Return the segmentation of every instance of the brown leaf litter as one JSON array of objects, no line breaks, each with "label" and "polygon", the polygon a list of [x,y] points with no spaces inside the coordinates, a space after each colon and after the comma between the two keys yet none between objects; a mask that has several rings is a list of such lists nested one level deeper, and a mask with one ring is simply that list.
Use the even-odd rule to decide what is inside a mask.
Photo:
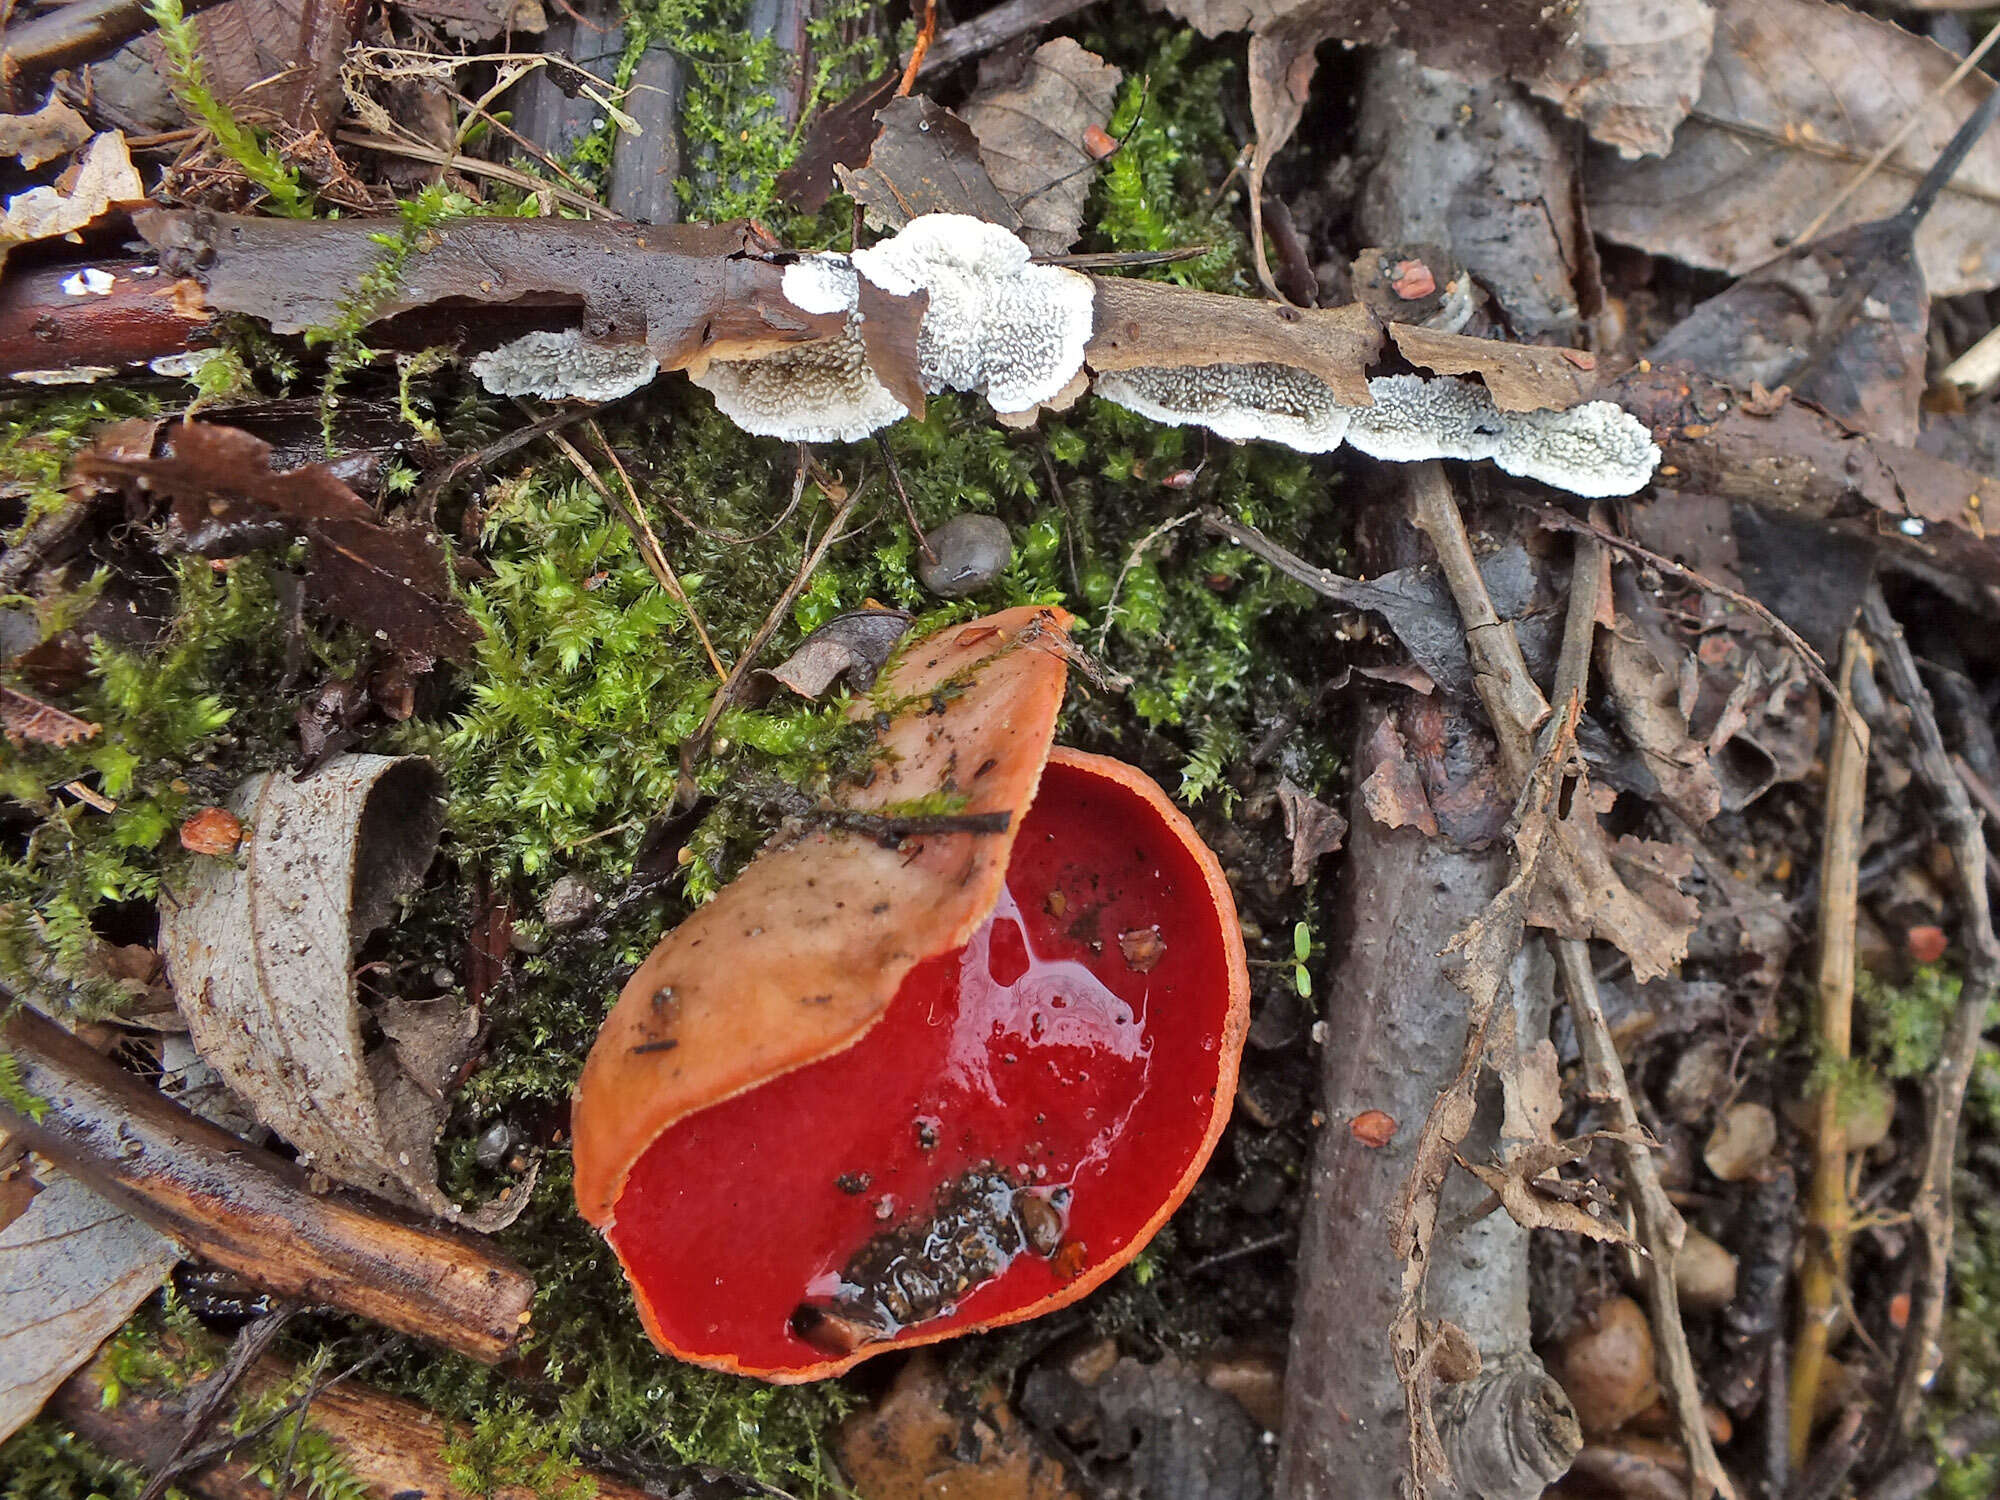
[{"label": "brown leaf litter", "polygon": [[210,556],[281,543],[296,531],[308,540],[307,590],[312,603],[399,651],[426,660],[466,658],[480,637],[478,627],[452,594],[446,558],[432,534],[412,527],[388,525],[323,462],[281,473],[270,468],[271,445],[242,429],[185,421],[167,430],[168,451],[160,457],[135,457],[101,448],[78,459],[78,472],[89,477],[129,477],[172,497],[172,523],[184,548]]},{"label": "brown leaf litter", "polygon": [[[1594,153],[1588,170],[1593,228],[1608,239],[1701,267],[1743,274],[1783,253],[1914,109],[1923,121],[1876,176],[1852,195],[1829,226],[1835,230],[1893,214],[1993,83],[1977,72],[1940,99],[1935,93],[1959,61],[1942,47],[1895,24],[1825,0],[1718,0],[1715,39],[1700,95],[1665,159],[1625,161],[1608,152]],[[1916,253],[1932,297],[1953,296],[2000,285],[2000,141],[1989,136],[1972,154],[1917,236]]]},{"label": "brown leaf litter", "polygon": [[[162,952],[189,1031],[202,1056],[269,1126],[298,1149],[304,1162],[335,1180],[457,1220],[462,1212],[438,1186],[432,1149],[448,1103],[445,1091],[472,1045],[479,1020],[449,996],[422,1002],[390,998],[363,1006],[352,969],[353,955],[430,865],[443,822],[442,784],[436,770],[422,760],[359,755],[335,758],[304,782],[264,773],[242,784],[229,807],[248,829],[240,860],[199,860],[161,901]],[[517,1186],[510,1200],[461,1218],[479,1227],[498,1227],[525,1205],[528,1189]],[[383,1042],[366,1042],[364,1022],[379,1030]]]}]

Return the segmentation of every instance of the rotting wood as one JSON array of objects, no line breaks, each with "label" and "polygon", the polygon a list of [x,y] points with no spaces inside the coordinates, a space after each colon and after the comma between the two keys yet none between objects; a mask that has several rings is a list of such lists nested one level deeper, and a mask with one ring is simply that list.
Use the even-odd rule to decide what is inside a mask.
[{"label": "rotting wood", "polygon": [[[1799,1279],[1800,1299],[1789,1385],[1789,1452],[1794,1468],[1805,1465],[1833,1328],[1846,1303],[1847,1252],[1853,1213],[1847,1190],[1847,1131],[1844,1100],[1837,1069],[1850,1058],[1855,974],[1855,941],[1870,735],[1866,721],[1850,711],[1835,721],[1829,758],[1820,865],[1819,929],[1814,1011],[1815,1052],[1834,1066],[1813,1102],[1813,1172],[1806,1205],[1805,1256]],[[1842,703],[1852,705],[1856,675],[1870,669],[1870,655],[1859,631],[1849,630],[1844,639],[1839,681]]]},{"label": "rotting wood", "polygon": [[1995,933],[1987,885],[1988,852],[1980,819],[1946,754],[1931,698],[1907,643],[1878,586],[1872,586],[1864,600],[1862,622],[1878,650],[1892,689],[1911,712],[1910,734],[1917,751],[1912,767],[1938,805],[1955,868],[1965,966],[1961,991],[1947,1031],[1940,1062],[1927,1086],[1930,1106],[1922,1171],[1910,1209],[1922,1263],[1884,1435],[1889,1444],[1907,1441],[1915,1427],[1920,1401],[1936,1358],[1946,1307],[1945,1295],[1954,1238],[1953,1169],[1963,1101],[2000,983],[2000,939]]},{"label": "rotting wood", "polygon": [[[422,1495],[427,1500],[474,1500],[474,1494],[455,1482],[444,1451],[452,1431],[440,1417],[412,1402],[351,1382],[330,1382],[316,1389],[306,1414],[306,1425],[331,1440],[346,1471],[379,1497]],[[168,1460],[195,1394],[126,1390],[116,1402],[106,1405],[104,1371],[93,1365],[61,1387],[48,1409],[70,1430],[106,1454],[152,1472]],[[253,1458],[231,1454],[213,1459],[176,1481],[179,1487],[210,1500],[270,1500],[273,1488],[259,1473],[269,1465],[265,1455],[253,1449]],[[298,1385],[301,1372],[269,1357],[254,1365],[241,1383],[244,1396],[280,1395]],[[648,1491],[606,1473],[578,1469],[578,1477],[591,1481],[598,1500],[645,1500]],[[523,1484],[503,1483],[479,1492],[480,1500],[535,1500],[544,1492]]]},{"label": "rotting wood", "polygon": [[[519,1266],[467,1235],[402,1221],[362,1207],[343,1194],[314,1194],[302,1169],[201,1120],[35,1012],[16,1006],[0,1028],[0,1040],[19,1062],[22,1087],[50,1103],[39,1122],[0,1107],[0,1129],[20,1139],[202,1260],[236,1272],[260,1287],[307,1304],[333,1306],[490,1364],[513,1352],[529,1321],[534,1282]],[[2,991],[0,1005],[15,1005]]]},{"label": "rotting wood", "polygon": [[[1401,1493],[1411,1436],[1391,1338],[1404,1302],[1405,1268],[1383,1223],[1384,1209],[1397,1202],[1419,1146],[1419,1128],[1439,1091],[1459,1076],[1467,1049],[1468,1015],[1440,957],[1453,935],[1484,910],[1507,880],[1507,854],[1448,814],[1437,837],[1381,823],[1358,788],[1337,916],[1345,955],[1332,980],[1320,1066],[1329,1119],[1316,1146],[1298,1266],[1299,1286],[1279,1453],[1278,1492],[1294,1500],[1387,1500]],[[1464,1330],[1482,1368],[1472,1379],[1443,1386],[1437,1402],[1437,1438],[1457,1480],[1431,1493],[1534,1496],[1565,1469],[1581,1441],[1565,1398],[1528,1349],[1526,1233],[1503,1214],[1479,1214],[1487,1192],[1469,1176],[1455,1176],[1443,1194],[1451,1222],[1430,1259],[1424,1318]],[[1444,801],[1462,812],[1480,804],[1487,833],[1504,823],[1488,731],[1444,700],[1402,693],[1400,714],[1377,709],[1364,716],[1357,743],[1364,759],[1379,732],[1396,727],[1418,745],[1460,747]],[[1505,1046],[1546,1034],[1552,974],[1530,954],[1515,967],[1513,1001],[1497,1025]],[[1489,1156],[1502,1124],[1498,1089],[1489,1082],[1479,1100],[1464,1150]],[[1374,572],[1417,561],[1415,534],[1399,521],[1374,550]],[[1374,1110],[1394,1120],[1397,1128],[1386,1144],[1369,1144],[1350,1129],[1355,1117]],[[1266,556],[1277,550],[1255,533],[1224,533]],[[1317,571],[1282,553],[1302,573]]]},{"label": "rotting wood", "polygon": [[[1734,1488],[1717,1455],[1706,1424],[1673,1276],[1673,1265],[1685,1235],[1685,1222],[1668,1198],[1645,1136],[1600,998],[1587,940],[1559,937],[1552,940],[1581,1050],[1586,1089],[1612,1114],[1615,1150],[1629,1187],[1641,1257],[1637,1269],[1644,1284],[1662,1380],[1690,1466],[1691,1494],[1699,1500],[1712,1493],[1733,1500]],[[1438,550],[1442,570],[1466,621],[1469,648],[1474,649],[1480,695],[1494,722],[1511,782],[1520,780],[1511,767],[1528,763],[1534,730],[1551,710],[1526,670],[1511,626],[1498,619],[1479,573],[1459,509],[1438,464],[1418,465],[1413,486],[1414,517]],[[1572,595],[1558,680],[1578,700],[1583,692],[1603,564],[1599,543],[1587,537],[1580,542],[1572,569]]]}]

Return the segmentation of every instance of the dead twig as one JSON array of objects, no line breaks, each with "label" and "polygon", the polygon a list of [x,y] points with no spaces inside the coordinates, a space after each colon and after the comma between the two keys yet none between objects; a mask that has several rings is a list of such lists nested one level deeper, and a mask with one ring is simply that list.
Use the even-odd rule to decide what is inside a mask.
[{"label": "dead twig", "polygon": [[1116,617],[1117,603],[1125,580],[1138,565],[1147,551],[1155,544],[1196,516],[1200,512],[1189,511],[1165,521],[1148,532],[1135,542],[1114,581],[1106,603],[1096,645],[1096,652],[1099,657],[1105,657],[1109,632]]},{"label": "dead twig", "polygon": [[[1838,1078],[1827,1079],[1814,1102],[1813,1175],[1808,1193],[1806,1254],[1800,1276],[1800,1304],[1789,1386],[1789,1451],[1794,1467],[1803,1466],[1808,1454],[1821,1377],[1835,1323],[1842,1310],[1852,1212],[1847,1192],[1847,1133]],[[1866,722],[1849,713],[1836,726],[1827,771],[1828,789],[1821,850],[1818,955],[1815,989],[1815,1035],[1821,1055],[1840,1063],[1850,1057],[1859,871],[1870,737]],[[1840,670],[1842,699],[1851,709],[1855,676],[1868,668],[1868,650],[1858,630],[1845,634]]]},{"label": "dead twig", "polygon": [[139,1500],[156,1500],[177,1477],[199,1461],[190,1457],[190,1451],[215,1419],[224,1403],[253,1364],[263,1356],[296,1309],[286,1306],[245,1326],[235,1337],[223,1367],[202,1386],[188,1410],[174,1449],[149,1477]]},{"label": "dead twig", "polygon": [[[1611,1113],[1616,1152],[1629,1189],[1661,1379],[1690,1463],[1692,1493],[1733,1498],[1734,1490],[1709,1437],[1673,1277],[1674,1261],[1685,1238],[1685,1223],[1665,1192],[1637,1112],[1601,1001],[1586,939],[1558,938],[1553,945],[1577,1032],[1586,1088]],[[1432,540],[1445,578],[1461,613],[1481,699],[1493,721],[1509,779],[1526,779],[1534,732],[1551,711],[1526,668],[1512,626],[1498,618],[1480,574],[1457,504],[1438,464],[1420,464],[1414,481],[1413,518]],[[1565,718],[1573,718],[1581,704],[1604,564],[1598,538],[1588,534],[1580,540],[1572,570],[1571,599],[1557,681]]]},{"label": "dead twig", "polygon": [[1942,1327],[1954,1229],[1952,1182],[1954,1156],[1965,1091],[1978,1056],[1982,1032],[2000,984],[2000,939],[1995,933],[1987,886],[1988,853],[1979,818],[1945,749],[1928,688],[1923,683],[1907,643],[1878,586],[1870,586],[1861,618],[1886,670],[1891,688],[1910,711],[1915,773],[1937,801],[1955,866],[1966,969],[1939,1063],[1930,1080],[1928,1136],[1918,1187],[1909,1210],[1923,1258],[1884,1435],[1885,1442],[1898,1443],[1910,1435]]},{"label": "dead twig", "polygon": [[[632,535],[644,562],[664,591],[679,604],[719,680],[728,677],[706,631],[644,514],[630,479],[594,420],[586,419],[591,434],[608,455],[623,483],[630,501],[615,494],[580,451],[559,431],[551,430],[545,435],[568,457],[579,474],[620,517]],[[532,418],[534,409],[523,400],[516,403]]]},{"label": "dead twig", "polygon": [[914,88],[923,65],[924,59],[937,35],[938,8],[936,0],[919,0],[921,8],[919,28],[911,53],[896,90],[896,97],[907,97]]},{"label": "dead twig", "polygon": [[[819,541],[809,548],[800,566],[718,688],[697,732],[681,747],[677,803],[684,808],[693,806],[700,793],[693,772],[706,753],[721,715],[740,695],[743,685],[761,653],[834,544],[845,536],[841,527],[855,507],[865,486],[859,483],[844,499],[837,500]],[[796,484],[802,490],[806,471],[802,465]]]}]

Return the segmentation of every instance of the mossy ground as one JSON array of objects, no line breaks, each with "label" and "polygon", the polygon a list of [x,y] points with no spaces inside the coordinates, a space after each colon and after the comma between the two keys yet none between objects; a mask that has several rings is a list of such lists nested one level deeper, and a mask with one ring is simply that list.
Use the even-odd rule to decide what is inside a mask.
[{"label": "mossy ground", "polygon": [[[972,509],[1006,519],[1018,543],[1008,575],[976,601],[939,608],[914,579],[914,540],[872,447],[825,448],[818,460],[859,496],[838,542],[765,652],[773,662],[829,617],[871,599],[918,612],[918,629],[1018,602],[1060,602],[1078,614],[1081,639],[1129,688],[1074,692],[1065,734],[1137,760],[1217,817],[1238,792],[1228,772],[1276,715],[1308,704],[1316,650],[1307,595],[1187,522],[1155,534],[1164,521],[1213,503],[1332,557],[1340,532],[1329,471],[1278,451],[1231,448],[1091,402],[1024,435],[998,427],[980,401],[941,397],[887,440],[923,525]],[[370,1375],[461,1422],[452,1455],[472,1493],[503,1476],[567,1496],[581,1457],[713,1465],[804,1493],[827,1486],[826,1432],[854,1399],[841,1384],[787,1390],[706,1374],[661,1358],[643,1338],[612,1254],[573,1213],[559,1133],[570,1088],[618,981],[663,929],[729,878],[769,830],[755,787],[824,785],[858,746],[841,706],[784,699],[725,714],[697,780],[712,800],[671,889],[588,944],[556,941],[523,962],[491,1004],[487,1058],[460,1093],[440,1159],[447,1185],[471,1198],[505,1179],[475,1164],[472,1142],[497,1121],[550,1150],[531,1207],[501,1242],[537,1276],[529,1383],[416,1348],[395,1352]],[[673,800],[681,754],[717,684],[684,610],[657,587],[626,529],[561,457],[542,447],[448,504],[443,518],[491,573],[464,590],[486,639],[405,724],[370,731],[360,749],[436,756],[451,784],[447,852],[387,943],[397,956],[449,967],[461,959],[475,873],[513,896],[523,936],[539,946],[538,904],[558,875],[579,872],[612,894],[626,883],[646,827]],[[147,904],[175,871],[180,817],[295,752],[291,713],[313,683],[360,668],[368,645],[333,627],[293,631],[280,586],[298,557],[162,561],[136,544],[72,571],[74,592],[19,601],[49,637],[141,592],[158,624],[94,649],[82,682],[61,705],[103,726],[97,738],[65,749],[11,750],[0,767],[0,973],[75,1012],[108,1012],[126,999],[103,944],[147,938]],[[816,483],[788,519],[796,451],[741,434],[684,382],[670,380],[605,414],[602,425],[638,485],[702,623],[726,661],[743,649],[835,510]],[[1128,70],[1113,129],[1129,138],[1093,197],[1089,249],[1215,248],[1162,274],[1224,290],[1249,285],[1233,197],[1213,194],[1236,151],[1219,106],[1234,65],[1163,24],[1090,39]],[[836,243],[849,220],[844,200],[811,222],[773,212],[770,182],[799,144],[765,104],[779,58],[696,0],[661,0],[634,10],[630,64],[649,38],[674,40],[689,61],[690,217],[762,214],[797,244]],[[325,385],[327,428],[338,437],[342,400],[399,403],[417,435],[464,452],[517,420],[452,371],[372,361],[357,318],[320,338],[322,364],[275,359],[266,339],[232,344],[252,397]],[[105,420],[183,404],[182,392],[157,386],[17,401],[0,414],[0,461],[19,528],[61,503],[65,460]],[[136,1482],[41,1421],[5,1449],[6,1495],[132,1494]],[[1171,1239],[1081,1316],[1155,1341],[1179,1336],[1161,1285]],[[891,55],[852,5],[826,17],[812,93],[836,96]],[[1324,788],[1335,766],[1324,746],[1288,748],[1294,779]],[[360,1331],[323,1319],[289,1341],[300,1359]],[[432,192],[405,210],[403,235],[467,204]],[[1019,1334],[969,1345],[974,1363],[1008,1363],[1028,1347]],[[135,1348],[185,1312],[157,1306],[134,1323]],[[588,175],[608,162],[608,135],[585,145],[576,167]],[[315,1493],[340,1494],[338,1468],[316,1454]],[[118,805],[109,814],[57,789],[79,782]],[[1164,482],[1197,469],[1192,489]]]}]

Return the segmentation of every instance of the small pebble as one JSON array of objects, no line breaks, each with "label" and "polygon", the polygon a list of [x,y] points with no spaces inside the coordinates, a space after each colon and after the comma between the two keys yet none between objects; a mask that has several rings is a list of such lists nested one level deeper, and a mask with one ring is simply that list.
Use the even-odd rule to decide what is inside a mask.
[{"label": "small pebble", "polygon": [[594,916],[600,904],[600,897],[591,882],[581,875],[567,874],[558,879],[551,887],[542,904],[542,916],[550,931],[563,931],[582,926]]},{"label": "small pebble", "polygon": [[1006,524],[994,517],[976,514],[960,514],[929,533],[926,538],[936,560],[917,552],[917,574],[925,587],[941,598],[962,598],[982,590],[999,578],[1011,559],[1011,538]]},{"label": "small pebble", "polygon": [[505,1160],[513,1144],[513,1129],[506,1121],[500,1121],[487,1128],[477,1139],[474,1151],[475,1159],[479,1166],[488,1170],[497,1169]]},{"label": "small pebble", "polygon": [[1776,1119],[1764,1104],[1740,1101],[1724,1113],[1712,1132],[1704,1148],[1704,1160],[1715,1177],[1728,1182],[1744,1181],[1756,1175],[1770,1158],[1777,1142]]},{"label": "small pebble", "polygon": [[1675,1258],[1675,1279],[1682,1306],[1698,1312],[1717,1312],[1735,1298],[1739,1265],[1736,1257],[1712,1238],[1689,1226],[1683,1245]]},{"label": "small pebble", "polygon": [[1596,1437],[1612,1432],[1657,1400],[1654,1345],[1646,1313],[1630,1298],[1621,1296],[1608,1299],[1557,1347],[1549,1369],[1568,1395],[1585,1435]]}]

